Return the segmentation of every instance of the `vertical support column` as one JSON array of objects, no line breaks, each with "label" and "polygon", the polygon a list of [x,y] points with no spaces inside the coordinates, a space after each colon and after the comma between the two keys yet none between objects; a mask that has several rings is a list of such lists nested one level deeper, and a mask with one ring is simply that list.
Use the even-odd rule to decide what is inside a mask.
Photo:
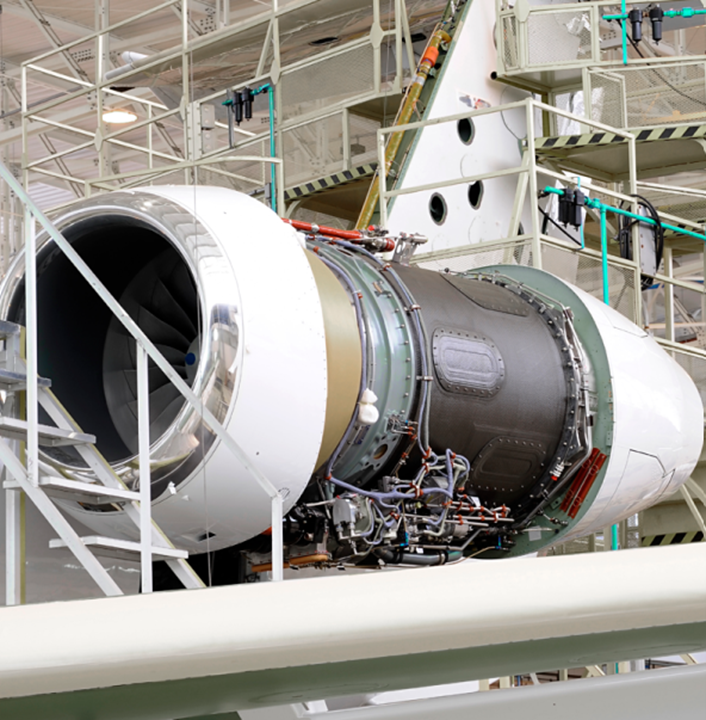
[{"label": "vertical support column", "polygon": [[[601,19],[600,14],[602,8],[591,3],[587,8],[590,13],[590,21],[592,30],[591,35],[591,50],[592,60],[591,65],[597,64],[601,61],[600,33],[599,31]],[[590,107],[591,103],[590,95],[584,97],[584,103],[586,107]]]},{"label": "vertical support column", "polygon": [[99,159],[98,174],[101,179],[107,175],[112,174],[110,146],[103,141],[104,122],[102,118],[104,110],[104,100],[102,86],[105,72],[108,66],[109,49],[108,44],[108,34],[102,31],[109,26],[109,0],[100,0],[95,3],[94,18],[95,32],[100,33],[96,38],[95,61],[95,96],[96,118],[96,147]]},{"label": "vertical support column", "polygon": [[[20,489],[6,489],[5,494],[5,601],[7,606],[24,604],[26,600],[26,537],[25,530],[26,496]],[[22,352],[22,339],[20,333],[5,336],[6,369],[13,371],[18,370],[18,361]],[[14,416],[21,416],[20,397],[16,394],[7,398],[5,405],[6,411],[11,411]],[[13,479],[5,466],[0,475],[1,483]],[[20,450],[20,444],[16,441],[6,441],[16,456]]]},{"label": "vertical support column", "polygon": [[371,30],[371,43],[374,49],[373,62],[373,71],[374,75],[373,80],[375,93],[379,93],[381,88],[381,36],[382,32],[380,22],[380,0],[373,0],[373,24]]},{"label": "vertical support column", "polygon": [[[6,566],[5,579],[5,605],[11,606],[25,603],[25,559],[26,555],[25,534],[25,519],[26,497],[22,490],[8,489],[5,493],[5,561]],[[0,477],[4,482],[10,479],[9,474],[4,468]]]},{"label": "vertical support column", "polygon": [[609,527],[604,528],[603,533],[604,542],[603,551],[609,551],[613,549],[611,546],[611,541],[612,531],[611,526],[607,526]]},{"label": "vertical support column", "polygon": [[[148,124],[146,129],[147,131],[147,146],[148,164],[148,168],[152,169],[154,167],[153,146],[153,125],[152,121],[153,113],[153,109],[151,103],[147,107],[147,114]],[[152,180],[150,180],[150,184],[152,184]]]},{"label": "vertical support column", "polygon": [[602,268],[603,300],[605,304],[610,305],[609,284],[607,253],[607,239],[606,216],[607,211],[605,206],[601,204],[600,209],[600,230],[601,246]]},{"label": "vertical support column", "polygon": [[221,15],[219,19],[219,27],[224,27],[229,24],[230,14],[230,0],[221,0]]},{"label": "vertical support column", "polygon": [[[582,70],[582,83],[584,102],[584,115],[589,120],[595,119],[593,116],[593,111],[591,99],[592,97],[592,76],[588,68],[584,67]],[[581,131],[584,132],[590,132],[592,129],[582,124]]]},{"label": "vertical support column", "polygon": [[402,26],[402,9],[400,0],[395,0],[395,47],[396,73],[393,92],[399,92],[403,85],[403,59]]},{"label": "vertical support column", "polygon": [[529,188],[530,195],[529,199],[532,224],[532,266],[541,270],[542,266],[540,232],[540,225],[538,201],[537,166],[536,162],[534,110],[535,106],[530,97],[525,104],[527,131],[527,145],[526,152],[528,156]]},{"label": "vertical support column", "polygon": [[410,78],[414,77],[416,65],[413,46],[409,24],[409,19],[405,0],[400,0],[402,28],[404,35],[405,46],[409,68]]},{"label": "vertical support column", "polygon": [[[188,0],[182,0],[181,4],[182,24],[182,86],[181,113],[184,129],[184,144],[185,160],[189,161],[193,160],[192,143],[192,139],[194,130],[190,104],[191,94],[189,72],[189,56],[187,51],[187,47],[189,36],[189,4]],[[194,169],[187,166],[184,170],[184,176],[185,184],[192,184],[191,179],[191,171]]]},{"label": "vertical support column", "polygon": [[25,296],[26,320],[26,365],[27,369],[26,390],[27,437],[26,456],[26,465],[29,482],[36,488],[39,484],[38,441],[38,393],[37,386],[38,368],[37,345],[37,314],[36,291],[36,244],[35,221],[30,209],[25,208]]},{"label": "vertical support column", "polygon": [[[637,223],[632,227],[632,238],[633,260],[636,265],[636,285],[634,297],[635,301],[634,305],[635,321],[638,325],[642,325],[642,302],[641,279],[641,252],[639,238],[639,227]],[[629,194],[633,196],[637,194],[637,175],[636,144],[635,135],[630,136],[628,146],[629,178]],[[637,198],[631,208],[632,212],[638,213]]]},{"label": "vertical support column", "polygon": [[21,162],[23,173],[22,182],[24,189],[28,188],[29,182],[29,172],[27,168],[28,130],[29,123],[27,118],[28,104],[27,93],[28,95],[27,78],[27,68],[24,64],[21,69],[21,111],[22,118],[21,125],[22,139]]},{"label": "vertical support column", "polygon": [[[519,227],[521,223],[522,212],[526,202],[528,182],[528,174],[527,170],[529,163],[528,153],[525,153],[522,159],[521,166],[524,170],[518,175],[517,184],[508,231],[508,236],[510,238],[519,234]],[[508,252],[510,256],[513,250],[509,248]],[[512,262],[508,256],[505,262]]]},{"label": "vertical support column", "polygon": [[[664,290],[665,322],[665,339],[672,342],[675,341],[674,312],[674,286],[670,283],[665,283]],[[665,243],[663,254],[664,268],[664,274],[671,279],[673,278],[673,251],[671,245]]]},{"label": "vertical support column", "polygon": [[378,171],[377,175],[379,183],[379,217],[380,227],[387,227],[387,203],[386,192],[387,192],[385,148],[385,135],[378,129],[377,134],[378,166]]},{"label": "vertical support column", "polygon": [[271,516],[272,526],[271,535],[272,549],[271,553],[272,557],[272,581],[283,581],[284,558],[283,551],[283,498],[278,491],[271,499]]},{"label": "vertical support column", "polygon": [[[270,119],[274,126],[274,135],[276,147],[280,148],[280,154],[284,164],[285,153],[284,138],[282,128],[283,123],[278,121],[284,117],[284,103],[281,79],[281,63],[280,40],[278,10],[278,0],[272,0],[271,36],[273,51],[273,60],[270,70],[270,81],[274,89],[270,96]],[[277,196],[280,216],[285,217],[284,192],[286,180],[286,169],[283,163],[278,178]]]},{"label": "vertical support column", "polygon": [[280,217],[286,217],[286,210],[284,190],[284,166],[283,162],[273,163],[276,180],[277,211]]},{"label": "vertical support column", "polygon": [[152,538],[150,451],[150,436],[148,360],[147,354],[142,346],[137,341],[137,389],[138,411],[138,444],[140,495],[140,509],[141,579],[142,593],[149,593],[153,592],[152,567]]},{"label": "vertical support column", "polygon": [[[275,121],[275,98],[274,89],[271,83],[267,87],[269,118],[269,134],[270,156],[273,160],[276,156]],[[272,201],[272,208],[275,212],[284,213],[284,204],[279,202],[279,193],[281,184],[277,178],[277,169],[275,163],[270,163],[270,176]]]},{"label": "vertical support column", "polygon": [[342,131],[342,153],[343,163],[342,170],[348,170],[351,166],[351,159],[350,148],[351,144],[350,139],[350,118],[348,109],[344,108],[341,113]]}]

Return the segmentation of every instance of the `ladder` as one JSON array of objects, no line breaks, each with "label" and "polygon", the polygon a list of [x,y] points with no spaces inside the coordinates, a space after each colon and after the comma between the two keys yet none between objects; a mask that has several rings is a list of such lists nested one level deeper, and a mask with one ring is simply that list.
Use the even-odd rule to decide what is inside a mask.
[{"label": "ladder", "polygon": [[[19,442],[26,442],[30,429],[26,420],[20,417],[20,405],[18,393],[26,389],[27,375],[22,353],[22,326],[0,320],[0,341],[4,346],[0,354],[0,460],[4,464],[3,482],[8,508],[8,521],[6,525],[7,578],[6,591],[8,605],[19,603],[19,561],[20,523],[12,520],[12,514],[18,512],[20,491],[24,493],[49,523],[59,537],[50,541],[50,548],[68,548],[107,596],[124,594],[98,559],[99,555],[145,562],[145,546],[150,564],[152,560],[164,560],[186,588],[203,588],[204,583],[187,562],[189,552],[175,547],[153,519],[149,525],[142,522],[140,493],[128,488],[97,449],[95,436],[84,432],[51,390],[51,380],[44,378],[37,378],[38,403],[55,425],[38,424],[39,447],[73,446],[96,481],[80,481],[63,477],[40,475],[37,485],[32,482],[25,466],[18,456]],[[140,530],[140,542],[95,535],[81,537],[74,529],[62,512],[57,500],[96,504],[102,502],[120,504],[127,518]]]}]

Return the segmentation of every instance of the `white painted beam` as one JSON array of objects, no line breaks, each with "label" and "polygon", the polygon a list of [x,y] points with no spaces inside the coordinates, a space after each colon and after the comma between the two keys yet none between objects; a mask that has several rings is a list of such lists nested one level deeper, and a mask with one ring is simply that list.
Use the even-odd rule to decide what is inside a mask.
[{"label": "white painted beam", "polygon": [[[151,682],[156,683],[228,675],[248,677],[248,685],[275,669],[312,682],[334,665],[346,676],[346,694],[369,691],[358,677],[366,665],[383,660],[393,674],[401,659],[424,653],[401,678],[379,680],[387,689],[457,681],[448,672],[458,654],[475,650],[478,657],[496,656],[495,675],[543,669],[549,655],[541,656],[539,647],[551,648],[551,667],[629,658],[606,657],[629,632],[628,657],[692,651],[706,645],[706,574],[697,570],[706,566],[706,544],[567,556],[463,563],[453,566],[332,576],[150,595],[6,608],[0,612],[3,651],[0,655],[0,699]],[[130,632],[101,633],[76,631],[82,627],[113,627],[117,617],[130,618]],[[517,649],[536,654],[536,667],[518,668]],[[339,686],[316,687],[317,695],[302,700],[342,693]],[[279,704],[291,702],[295,697],[280,693]],[[466,665],[458,671],[473,680]]]}]

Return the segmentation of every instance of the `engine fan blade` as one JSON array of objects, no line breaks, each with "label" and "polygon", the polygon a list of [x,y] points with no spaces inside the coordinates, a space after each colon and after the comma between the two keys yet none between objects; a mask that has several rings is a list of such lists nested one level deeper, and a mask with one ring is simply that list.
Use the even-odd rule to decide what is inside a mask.
[{"label": "engine fan blade", "polygon": [[[144,267],[132,280],[120,297],[121,305],[162,354],[179,376],[188,381],[186,355],[196,342],[198,321],[198,298],[194,282],[182,260],[171,251],[165,251]],[[105,340],[103,364],[105,397],[111,417],[121,438],[131,452],[137,452],[137,353],[135,340],[118,320],[114,319],[111,323]],[[153,442],[166,431],[184,404],[184,399],[159,368],[149,359],[150,438]]]}]

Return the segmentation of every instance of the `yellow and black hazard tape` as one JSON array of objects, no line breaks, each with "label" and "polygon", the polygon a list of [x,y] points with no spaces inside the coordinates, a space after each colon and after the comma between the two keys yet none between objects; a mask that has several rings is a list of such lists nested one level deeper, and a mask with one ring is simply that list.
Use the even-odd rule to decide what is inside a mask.
[{"label": "yellow and black hazard tape", "polygon": [[[537,138],[534,143],[537,150],[568,150],[578,147],[603,146],[627,143],[628,139],[620,135],[608,132],[597,132],[584,134]],[[648,128],[633,132],[638,142],[650,142],[662,140],[687,139],[702,138],[706,137],[706,124]]]},{"label": "yellow and black hazard tape", "polygon": [[[695,227],[692,225],[688,225],[681,223],[672,222],[671,224],[676,228],[678,228],[681,230],[687,230],[691,232],[703,233],[703,229],[699,227]],[[675,229],[669,228],[664,230],[666,236],[679,235],[683,234]],[[704,215],[706,216],[706,212]]]},{"label": "yellow and black hazard tape", "polygon": [[641,538],[641,544],[643,547],[650,546],[659,546],[694,543],[700,542],[704,539],[704,535],[702,531],[687,532],[664,534],[652,536],[648,536]]},{"label": "yellow and black hazard tape", "polygon": [[372,176],[375,172],[377,167],[377,163],[372,163],[343,171],[309,182],[285,190],[284,195],[285,201],[291,201],[295,200],[325,191],[333,187],[339,186],[361,178]]}]

